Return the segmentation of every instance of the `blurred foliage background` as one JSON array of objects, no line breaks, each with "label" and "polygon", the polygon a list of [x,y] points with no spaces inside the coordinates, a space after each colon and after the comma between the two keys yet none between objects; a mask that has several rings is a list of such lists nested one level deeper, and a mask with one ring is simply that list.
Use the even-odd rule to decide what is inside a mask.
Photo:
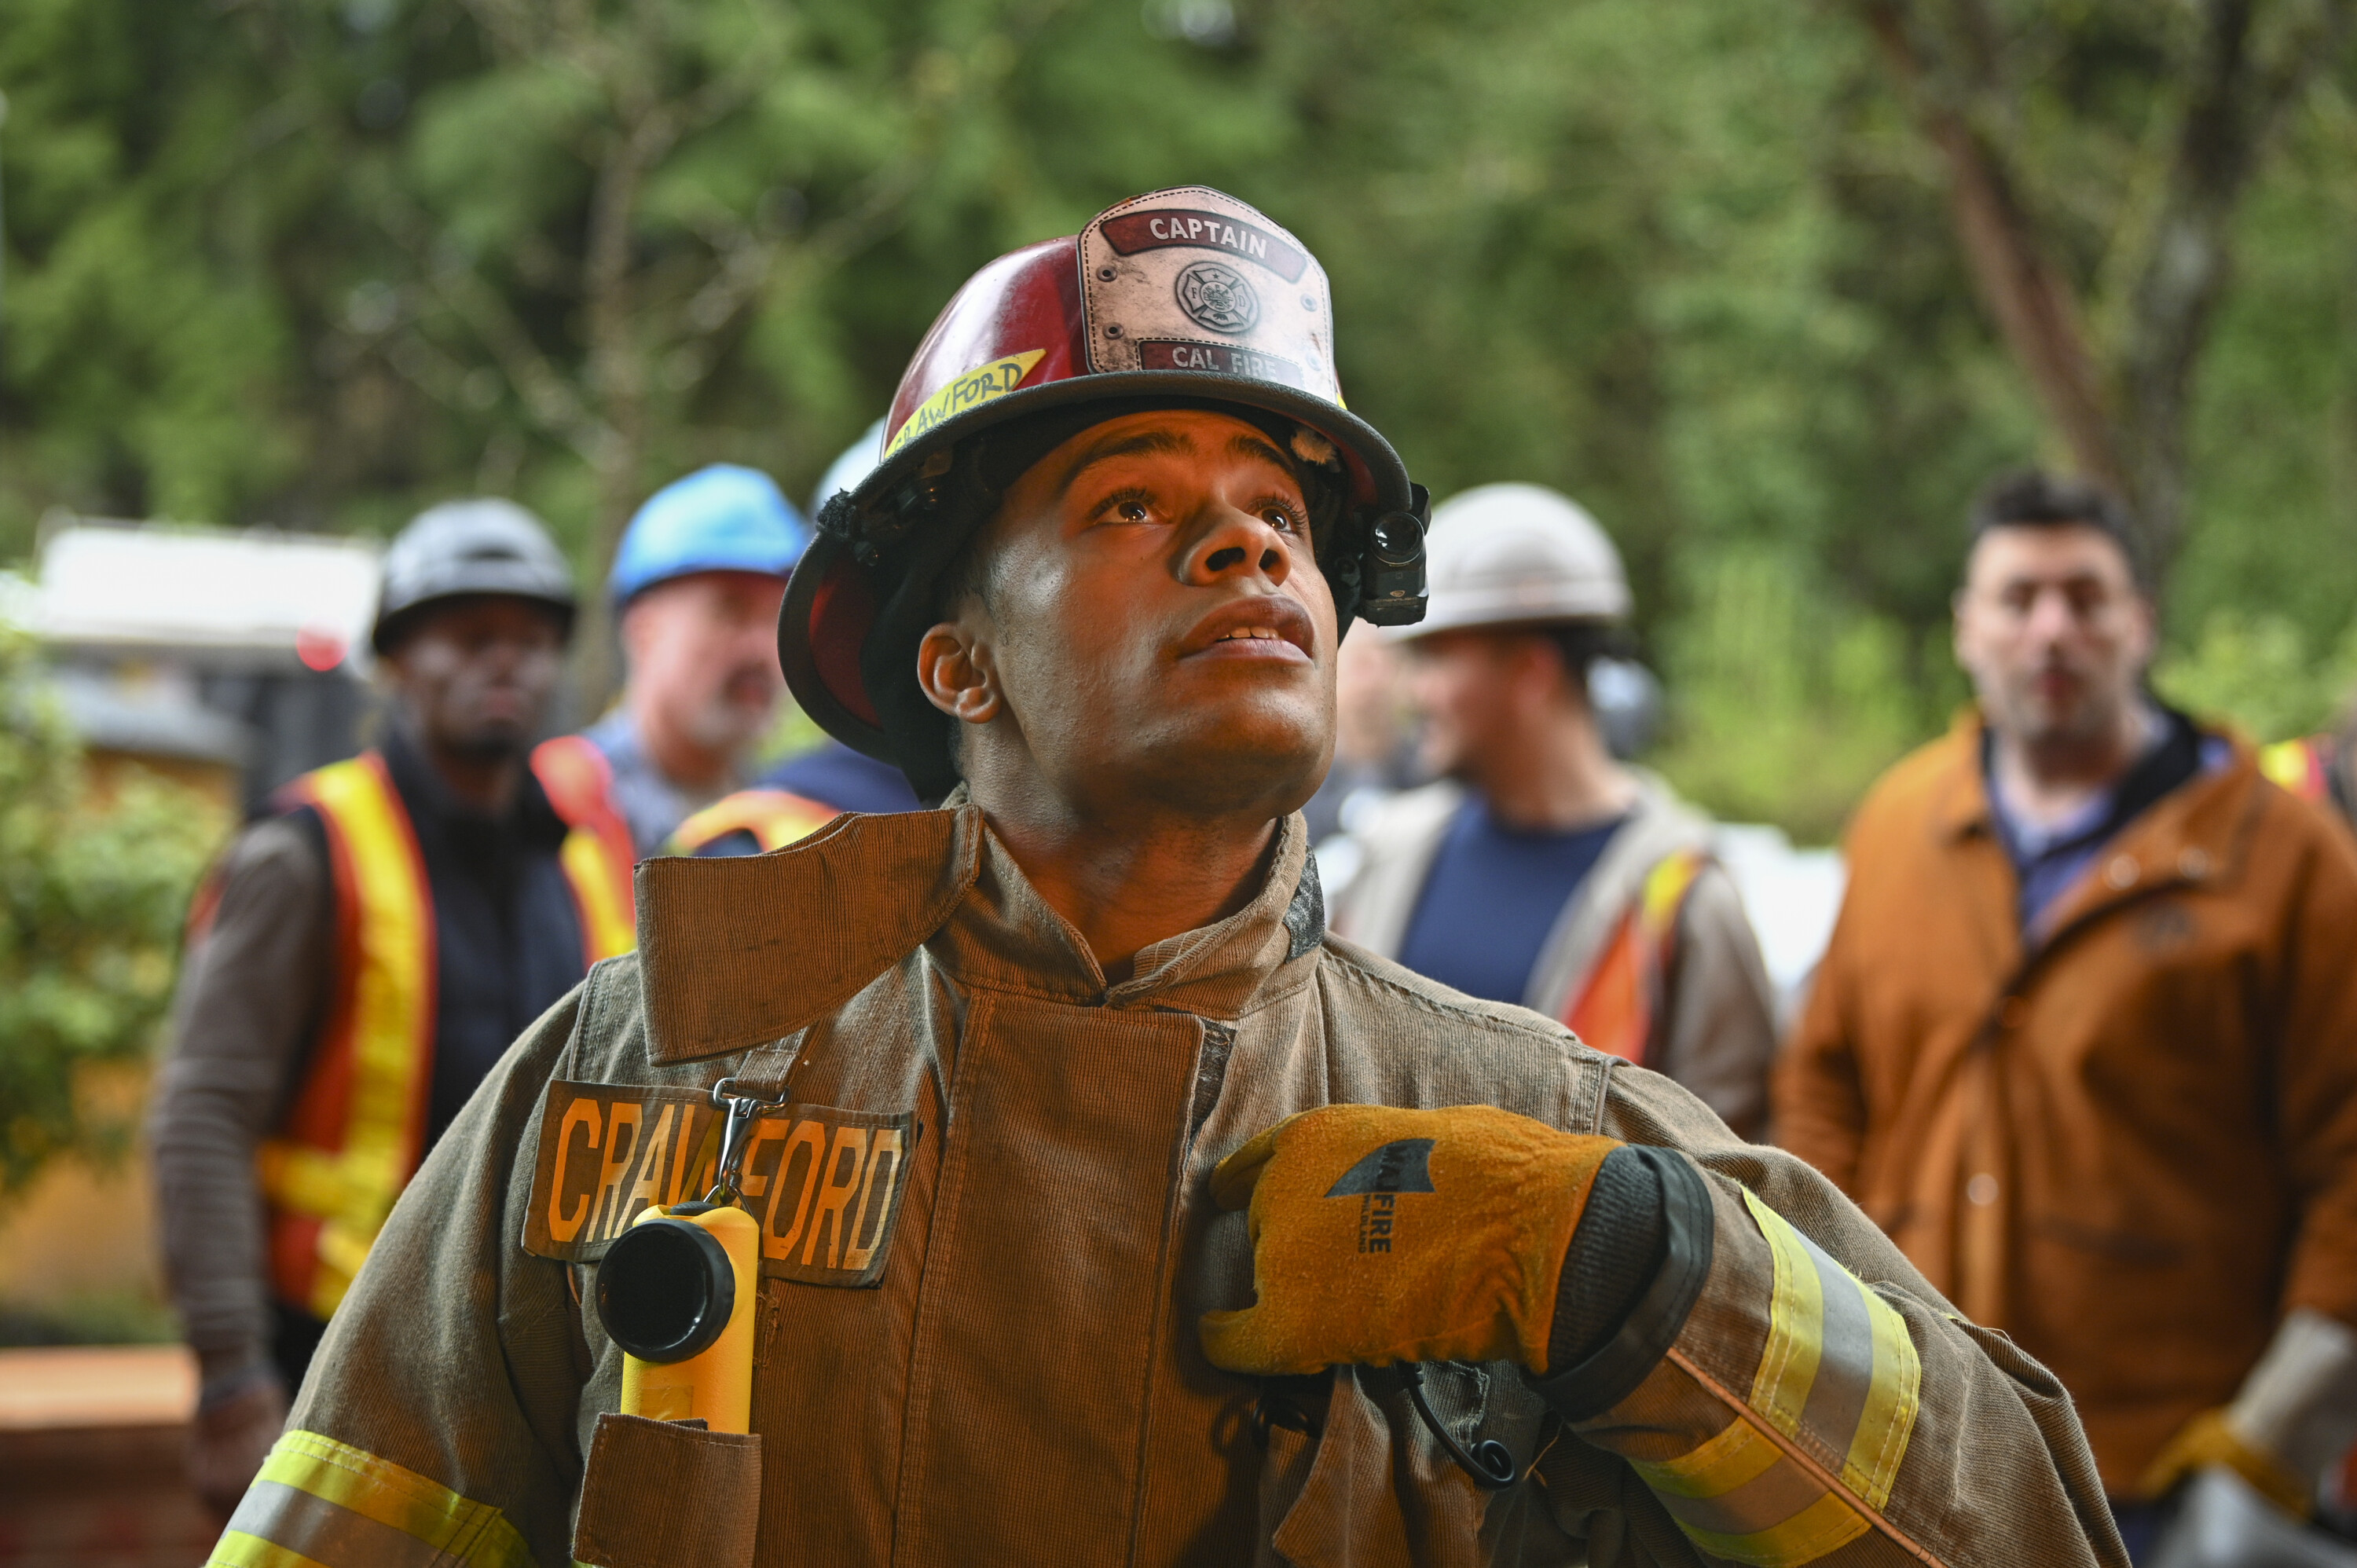
[{"label": "blurred foliage background", "polygon": [[0,1210],[57,1154],[71,1151],[103,1163],[125,1151],[135,1130],[147,1058],[168,1004],[188,895],[231,826],[227,811],[190,787],[129,763],[91,768],[43,686],[31,639],[0,622]]},{"label": "blurred foliage background", "polygon": [[[1333,275],[1345,386],[1436,492],[1509,477],[1560,485],[1595,510],[1631,558],[1647,655],[1667,675],[1674,723],[1656,761],[1710,806],[1825,840],[1878,768],[1943,725],[1963,694],[1944,632],[1968,496],[1997,467],[2068,455],[1979,301],[1949,219],[1948,169],[1876,43],[1871,5],[1625,0],[0,0],[6,293],[0,302],[0,564],[27,553],[46,510],[388,532],[417,507],[464,490],[513,494],[553,521],[592,580],[635,502],[692,464],[725,457],[770,468],[798,496],[877,413],[931,316],[974,265],[1146,188],[1200,180],[1253,199],[1307,239]],[[2337,48],[2282,117],[2231,214],[2232,271],[2189,387],[2187,536],[2169,586],[2164,687],[2273,736],[2326,722],[2357,667],[2357,127],[2350,63]],[[2010,74],[1981,124],[2007,147],[2099,349],[2123,331],[2124,270],[2147,239],[2186,105],[2201,7],[2124,0],[1953,0],[2003,39]]]}]

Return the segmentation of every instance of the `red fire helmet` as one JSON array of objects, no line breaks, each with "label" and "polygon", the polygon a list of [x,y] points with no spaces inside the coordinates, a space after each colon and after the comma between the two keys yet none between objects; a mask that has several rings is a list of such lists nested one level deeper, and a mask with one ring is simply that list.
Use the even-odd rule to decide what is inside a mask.
[{"label": "red fire helmet", "polygon": [[1337,504],[1317,551],[1341,614],[1396,624],[1421,617],[1423,495],[1385,438],[1344,406],[1334,366],[1330,292],[1323,268],[1298,240],[1248,204],[1205,187],[1157,190],[1107,209],[1074,237],[1044,242],[998,258],[972,277],[937,317],[903,376],[887,420],[879,466],[822,510],[817,538],[792,574],[780,624],[780,658],[795,699],[824,729],[857,750],[900,766],[922,795],[944,794],[957,778],[947,751],[950,721],[929,705],[915,682],[915,641],[932,622],[933,581],[982,517],[974,499],[989,503],[1018,473],[990,470],[978,436],[1022,420],[1031,440],[997,461],[1025,466],[1088,425],[1141,406],[1223,406],[1262,425],[1323,478]]}]

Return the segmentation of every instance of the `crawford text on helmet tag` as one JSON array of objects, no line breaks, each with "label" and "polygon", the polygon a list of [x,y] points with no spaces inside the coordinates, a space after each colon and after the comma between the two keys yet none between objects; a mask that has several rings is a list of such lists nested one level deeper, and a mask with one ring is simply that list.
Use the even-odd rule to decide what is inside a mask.
[{"label": "crawford text on helmet tag", "polygon": [[882,457],[888,460],[905,446],[957,414],[1013,392],[1045,354],[1045,349],[1033,349],[999,358],[965,372],[946,383],[914,411],[887,445]]}]

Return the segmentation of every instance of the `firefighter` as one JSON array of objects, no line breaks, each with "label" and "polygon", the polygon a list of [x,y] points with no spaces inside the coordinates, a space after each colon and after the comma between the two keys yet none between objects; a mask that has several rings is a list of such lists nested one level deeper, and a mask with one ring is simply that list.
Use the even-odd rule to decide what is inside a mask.
[{"label": "firefighter", "polygon": [[382,746],[297,779],[226,854],[194,921],[152,1129],[169,1285],[203,1379],[189,1460],[196,1489],[224,1511],[237,1500],[274,1438],[318,1339],[403,1187],[516,1033],[580,981],[590,962],[631,946],[630,843],[601,788],[603,767],[577,740],[529,746],[555,683],[575,607],[569,568],[535,518],[506,500],[477,499],[436,506],[413,521],[389,548],[372,643],[393,700]]},{"label": "firefighter", "polygon": [[1971,552],[1954,607],[1954,648],[1977,699],[1949,734],[1897,764],[1867,798],[1846,836],[1850,878],[1839,918],[1775,1084],[1777,1136],[1855,1196],[1945,1294],[2046,1362],[2074,1396],[2130,1547],[2144,1560],[2173,1487],[2192,1469],[2222,1463],[2298,1514],[2312,1509],[2319,1477],[2357,1433],[2357,973],[2342,956],[2357,919],[2357,853],[2342,830],[2266,781],[2246,746],[2159,703],[2146,685],[2158,618],[2125,505],[2095,486],[2029,472],[1996,480],[1973,507]]},{"label": "firefighter", "polygon": [[1391,634],[1409,653],[1408,682],[1423,717],[1422,764],[1442,780],[1392,799],[1353,827],[1354,873],[1334,894],[1336,932],[1469,994],[1522,1004],[1566,1023],[1588,1046],[1670,1075],[1747,1138],[1761,1135],[1775,1037],[1771,990],[1735,884],[1711,857],[1711,823],[1676,800],[1661,779],[1614,759],[1589,694],[1589,670],[1611,651],[1632,607],[1618,551],[1588,514],[1567,498],[1534,484],[1490,484],[1452,498],[1433,514],[1430,611],[1423,621]]},{"label": "firefighter", "polygon": [[[1396,623],[1420,611],[1422,498],[1385,440],[1340,402],[1326,274],[1298,241],[1243,202],[1197,187],[1150,193],[985,267],[950,303],[902,380],[884,462],[826,512],[780,618],[780,659],[802,706],[848,745],[895,762],[940,810],[850,818],[782,854],[643,864],[640,957],[602,965],[510,1052],[399,1208],[217,1562],[581,1561],[603,1564],[1371,1562],[2119,1563],[2068,1401],[2005,1343],[1957,1320],[1855,1208],[1799,1161],[1741,1142],[1674,1083],[1586,1048],[1553,1020],[1459,995],[1329,936],[1300,817],[1332,748],[1334,650],[1351,615]],[[705,1192],[738,1193],[759,1234],[748,1431],[721,1430],[697,1407],[628,1414],[598,1261],[636,1215]]]},{"label": "firefighter", "polygon": [[716,463],[657,490],[635,515],[618,550],[608,586],[617,613],[629,674],[618,709],[585,732],[612,768],[613,790],[641,856],[659,853],[685,818],[743,786],[745,755],[770,728],[783,688],[773,653],[774,628],[786,578],[807,542],[808,527],[770,477],[752,468]]}]

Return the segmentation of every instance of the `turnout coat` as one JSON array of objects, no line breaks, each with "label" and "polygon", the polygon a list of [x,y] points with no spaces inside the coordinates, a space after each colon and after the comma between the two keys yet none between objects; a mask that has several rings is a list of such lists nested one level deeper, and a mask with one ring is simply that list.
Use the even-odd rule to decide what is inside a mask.
[{"label": "turnout coat", "polygon": [[[799,846],[754,858],[651,861],[640,870],[640,951],[606,963],[521,1040],[405,1195],[325,1344],[284,1439],[218,1548],[215,1562],[596,1563],[2123,1563],[2088,1454],[2062,1391],[2002,1338],[1964,1323],[1831,1185],[1795,1159],[1740,1143],[1674,1083],[1595,1053],[1534,1014],[1469,1001],[1328,936],[1301,818],[1284,823],[1262,893],[1235,916],[1146,949],[1129,979],[1109,985],[1078,935],[1032,891],[974,807],[841,821]],[[1487,1101],[1568,1130],[1605,1133],[1667,1151],[1670,1242],[1661,1276],[1612,1345],[1538,1385],[1507,1364],[1431,1369],[1432,1402],[1460,1442],[1501,1441],[1527,1472],[1504,1491],[1479,1490],[1415,1415],[1396,1370],[1364,1368],[1267,1382],[1218,1371],[1200,1351],[1197,1316],[1253,1298],[1246,1218],[1211,1204],[1206,1176],[1216,1160],[1286,1113],[1337,1101],[1429,1107]],[[641,1206],[697,1190],[715,1082],[786,1099],[747,1155],[745,1194],[765,1236],[750,1435],[616,1417],[622,1359],[585,1306],[601,1242]],[[1394,1244],[1416,1244],[1415,1196],[1400,1197]]]}]

